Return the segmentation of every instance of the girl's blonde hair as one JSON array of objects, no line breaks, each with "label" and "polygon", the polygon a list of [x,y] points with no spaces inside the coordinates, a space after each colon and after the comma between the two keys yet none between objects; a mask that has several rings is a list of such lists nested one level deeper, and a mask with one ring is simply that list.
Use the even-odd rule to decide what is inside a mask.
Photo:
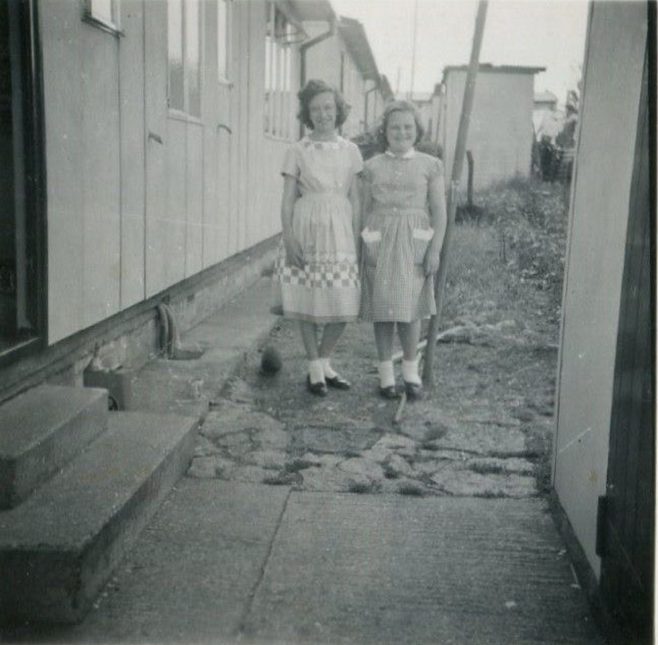
[{"label": "girl's blonde hair", "polygon": [[377,132],[377,138],[382,150],[388,149],[388,141],[386,137],[386,131],[391,115],[396,112],[408,112],[412,114],[416,125],[417,133],[416,139],[413,145],[417,145],[421,141],[424,134],[424,129],[420,120],[420,116],[418,110],[411,102],[404,100],[395,100],[388,103],[385,108],[382,117],[382,122]]}]

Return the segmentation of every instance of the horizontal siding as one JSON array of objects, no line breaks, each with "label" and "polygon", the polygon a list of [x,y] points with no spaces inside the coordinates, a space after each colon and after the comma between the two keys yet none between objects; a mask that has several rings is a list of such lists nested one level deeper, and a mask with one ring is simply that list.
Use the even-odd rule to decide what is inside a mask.
[{"label": "horizontal siding", "polygon": [[[261,1],[237,0],[233,4],[231,84],[217,82],[216,6],[214,0],[202,2],[203,45],[202,120],[177,119],[167,108],[167,5],[165,0],[124,0],[120,3],[123,37],[117,37],[83,21],[80,2],[45,2],[40,12],[46,113],[48,216],[48,271],[49,343],[53,343],[110,316],[280,232],[279,204],[281,195],[280,164],[289,141],[268,140],[263,131],[263,99],[265,4]],[[293,93],[298,89],[299,66],[295,64]]]}]

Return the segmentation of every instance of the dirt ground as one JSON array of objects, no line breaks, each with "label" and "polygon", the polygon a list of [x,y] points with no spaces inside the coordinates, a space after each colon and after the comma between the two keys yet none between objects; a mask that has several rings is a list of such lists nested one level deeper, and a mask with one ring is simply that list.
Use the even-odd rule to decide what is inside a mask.
[{"label": "dirt ground", "polygon": [[189,476],[293,486],[298,489],[422,495],[458,495],[492,497],[525,497],[543,494],[549,485],[559,318],[554,296],[543,290],[541,281],[524,278],[509,259],[501,257],[499,233],[494,226],[456,226],[445,303],[440,328],[447,333],[437,346],[434,361],[434,386],[423,401],[406,404],[399,425],[392,422],[399,404],[378,398],[375,348],[371,325],[364,323],[349,324],[332,358],[333,367],[353,383],[350,391],[330,391],[326,399],[314,396],[305,390],[306,364],[296,323],[282,319],[264,345],[274,347],[282,357],[282,368],[274,375],[263,375],[260,369],[262,347],[248,355],[240,372],[230,380],[204,423]]}]

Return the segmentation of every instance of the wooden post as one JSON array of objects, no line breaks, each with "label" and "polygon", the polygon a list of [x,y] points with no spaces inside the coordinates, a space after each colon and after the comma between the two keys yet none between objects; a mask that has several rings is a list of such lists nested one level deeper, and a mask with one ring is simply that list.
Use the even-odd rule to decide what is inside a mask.
[{"label": "wooden post", "polygon": [[467,150],[466,154],[468,165],[467,195],[467,203],[469,211],[469,215],[471,213],[473,204],[473,185],[474,163],[472,152],[471,150]]},{"label": "wooden post", "polygon": [[433,359],[440,316],[443,305],[451,240],[456,208],[457,192],[464,162],[466,142],[474,96],[475,85],[479,63],[479,57],[483,36],[488,0],[480,0],[478,5],[471,54],[464,93],[461,115],[458,130],[447,207],[447,227],[441,253],[440,267],[435,278],[435,296],[437,313],[431,317],[428,331],[423,372],[423,382],[430,388],[433,384]]}]

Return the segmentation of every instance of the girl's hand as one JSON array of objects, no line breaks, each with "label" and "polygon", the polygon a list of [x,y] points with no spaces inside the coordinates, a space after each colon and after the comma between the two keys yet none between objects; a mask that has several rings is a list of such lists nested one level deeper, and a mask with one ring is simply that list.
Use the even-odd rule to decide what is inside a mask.
[{"label": "girl's hand", "polygon": [[425,255],[423,263],[424,272],[426,276],[432,275],[436,274],[439,268],[440,262],[440,248],[436,248],[432,243],[429,247]]},{"label": "girl's hand", "polygon": [[288,265],[294,266],[302,269],[304,265],[304,260],[302,248],[299,242],[291,237],[289,238],[284,238],[284,244],[286,252],[286,261]]}]

